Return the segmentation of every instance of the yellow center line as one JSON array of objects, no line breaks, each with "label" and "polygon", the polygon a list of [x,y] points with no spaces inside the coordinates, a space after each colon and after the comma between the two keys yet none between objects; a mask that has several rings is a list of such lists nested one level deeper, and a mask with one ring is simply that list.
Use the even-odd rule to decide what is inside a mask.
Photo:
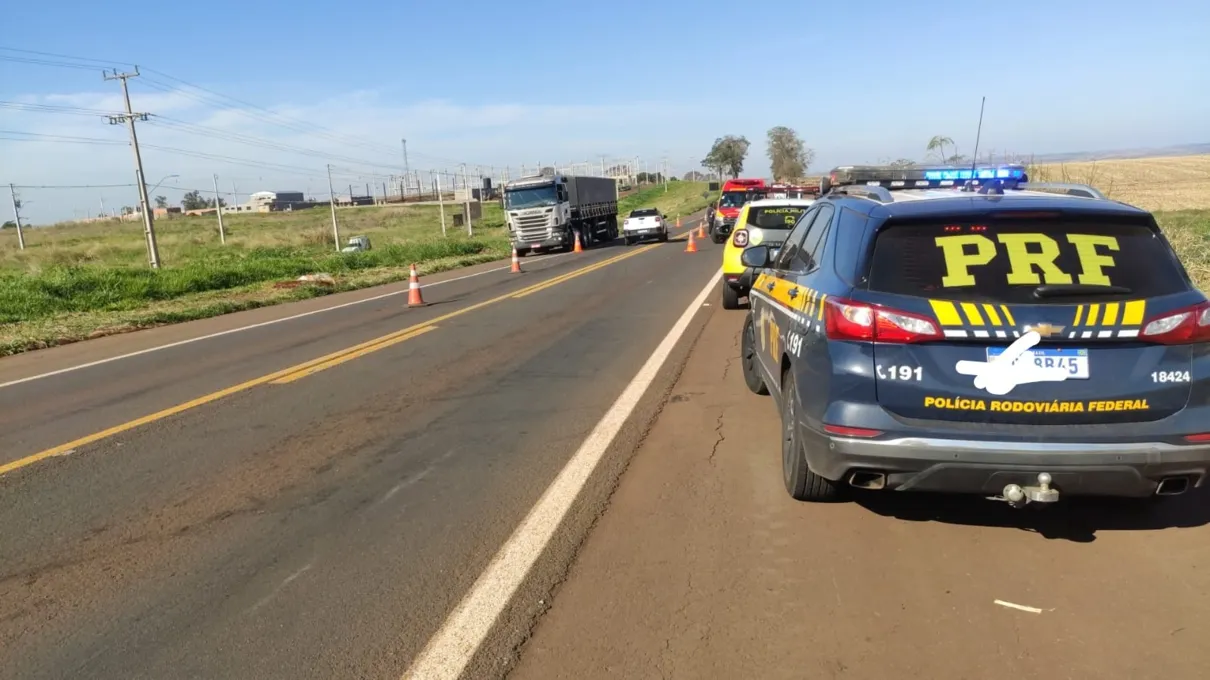
[{"label": "yellow center line", "polygon": [[436,325],[426,325],[404,334],[355,351],[349,352],[328,361],[310,366],[285,376],[274,379],[269,384],[278,385],[287,384],[308,376],[336,366],[351,360],[424,334],[437,329]]},{"label": "yellow center line", "polygon": [[[552,286],[552,281],[544,281],[526,287],[520,291],[508,293],[458,309],[398,331],[226,388],[202,396],[4,464],[0,464],[0,476],[52,457],[62,455],[84,446],[172,416],[267,383],[285,384],[352,359],[409,339],[435,329],[437,324],[488,306]],[[555,279],[561,283],[646,251],[641,249],[598,262],[560,276]]]},{"label": "yellow center line", "polygon": [[569,279],[604,267],[622,260],[629,258],[658,247],[658,244],[651,244],[590,266],[572,273],[536,285],[512,295],[513,298],[521,298],[565,282]]}]

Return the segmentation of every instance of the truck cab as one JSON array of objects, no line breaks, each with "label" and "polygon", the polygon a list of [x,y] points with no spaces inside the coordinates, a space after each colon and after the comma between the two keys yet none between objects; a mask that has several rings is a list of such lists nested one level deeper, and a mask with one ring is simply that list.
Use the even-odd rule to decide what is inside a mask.
[{"label": "truck cab", "polygon": [[711,211],[708,219],[709,223],[708,227],[712,240],[719,244],[723,243],[731,232],[744,205],[750,201],[764,198],[769,191],[763,179],[730,179],[723,184],[721,195]]},{"label": "truck cab", "polygon": [[522,178],[507,183],[504,188],[503,201],[506,221],[512,243],[520,256],[536,251],[573,248],[578,236],[582,247],[587,248],[598,242],[610,241],[617,238],[617,184],[612,178],[573,176],[557,174]]}]

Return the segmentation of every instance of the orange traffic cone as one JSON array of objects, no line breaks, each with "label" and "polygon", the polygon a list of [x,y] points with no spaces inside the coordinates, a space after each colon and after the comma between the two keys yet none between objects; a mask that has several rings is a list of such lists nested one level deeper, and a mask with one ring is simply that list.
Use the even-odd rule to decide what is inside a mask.
[{"label": "orange traffic cone", "polygon": [[676,229],[680,229],[682,225],[681,219],[682,218],[678,215],[676,222]]},{"label": "orange traffic cone", "polygon": [[694,234],[691,230],[688,237],[687,246],[685,252],[690,253],[696,253],[697,249],[694,238]]},{"label": "orange traffic cone", "polygon": [[697,238],[702,239],[706,238],[705,227],[705,223],[703,220],[699,225],[697,233]]},{"label": "orange traffic cone", "polygon": [[512,251],[512,258],[511,273],[522,273],[519,256],[515,246]]},{"label": "orange traffic cone", "polygon": [[583,250],[579,234],[579,232],[575,232],[575,242],[573,252],[582,254]]},{"label": "orange traffic cone", "polygon": [[408,306],[410,307],[425,306],[426,304],[423,300],[417,271],[415,263],[410,266]]}]

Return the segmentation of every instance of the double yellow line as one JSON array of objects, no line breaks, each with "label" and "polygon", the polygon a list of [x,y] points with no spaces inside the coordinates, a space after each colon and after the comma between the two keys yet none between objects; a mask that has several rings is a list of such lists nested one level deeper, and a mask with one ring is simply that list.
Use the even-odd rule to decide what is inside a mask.
[{"label": "double yellow line", "polygon": [[265,384],[287,384],[368,354],[400,343],[437,329],[437,324],[509,299],[523,297],[595,271],[609,265],[640,254],[658,246],[654,244],[632,250],[625,253],[504,295],[458,309],[416,325],[361,343],[357,345],[220,390],[74,440],[11,462],[0,465],[0,476],[49,458],[69,453],[78,448],[253,388]]}]

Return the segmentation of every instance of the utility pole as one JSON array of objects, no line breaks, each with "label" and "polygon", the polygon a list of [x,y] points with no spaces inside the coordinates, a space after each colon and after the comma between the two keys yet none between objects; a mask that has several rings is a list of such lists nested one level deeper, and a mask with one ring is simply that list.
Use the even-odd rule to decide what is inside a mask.
[{"label": "utility pole", "polygon": [[410,183],[411,180],[410,175],[410,168],[408,160],[407,147],[407,142],[405,138],[401,140],[402,144],[405,174],[406,182]]},{"label": "utility pole", "polygon": [[136,168],[136,179],[142,211],[150,266],[156,270],[160,266],[158,249],[154,229],[154,220],[150,205],[135,125],[135,120],[147,121],[148,113],[133,113],[128,90],[128,78],[140,76],[136,65],[134,73],[119,73],[116,69],[111,73],[103,71],[103,80],[120,80],[123,92],[126,115],[108,116],[109,124],[116,125],[126,122],[130,136]]},{"label": "utility pole", "polygon": [[465,208],[465,215],[467,223],[468,236],[473,236],[470,202],[471,196],[466,173],[466,163],[461,164],[463,186],[465,194],[466,200],[464,204]]},{"label": "utility pole", "polygon": [[217,182],[218,178],[217,174],[213,174],[213,182],[215,194],[215,206],[221,243],[225,245],[225,231],[222,212],[222,204]]},{"label": "utility pole", "polygon": [[339,237],[335,201],[336,201],[331,177],[331,167],[330,164],[326,166],[327,170],[329,187],[331,218],[335,244],[337,252],[340,252]]},{"label": "utility pole", "polygon": [[25,246],[22,229],[21,218],[19,211],[20,204],[16,194],[14,185],[10,183],[10,191],[18,239],[20,250],[24,250]]},{"label": "utility pole", "polygon": [[238,193],[235,181],[232,179],[233,197],[233,204],[238,204]]},{"label": "utility pole", "polygon": [[667,164],[667,159],[665,156],[663,159],[663,167],[662,178],[664,185],[665,193],[669,192],[668,191]]},{"label": "utility pole", "polygon": [[435,185],[438,198],[441,221],[442,232],[444,238],[446,235],[446,225],[444,209],[444,203],[442,195],[441,180],[440,181],[441,176],[438,172],[435,177]]},{"label": "utility pole", "polygon": [[106,209],[105,208],[103,196],[100,196],[100,205],[101,217],[103,218],[107,217]]},{"label": "utility pole", "polygon": [[606,176],[605,167],[605,157],[603,154],[601,157],[601,176],[604,177]]}]

